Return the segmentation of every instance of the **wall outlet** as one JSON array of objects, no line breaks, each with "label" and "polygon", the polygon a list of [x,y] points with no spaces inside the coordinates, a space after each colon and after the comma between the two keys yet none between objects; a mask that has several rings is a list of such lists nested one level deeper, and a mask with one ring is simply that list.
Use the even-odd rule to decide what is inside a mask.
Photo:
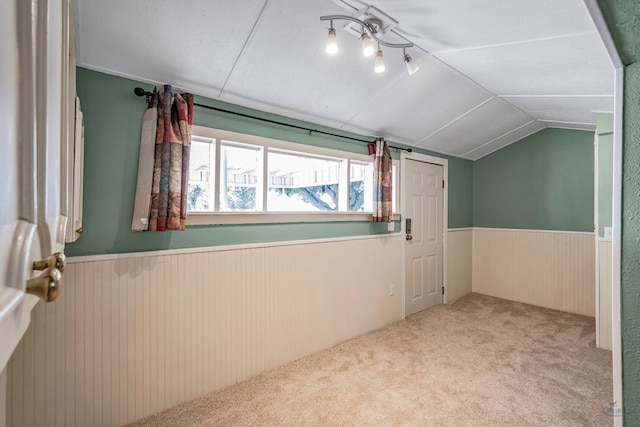
[{"label": "wall outlet", "polygon": [[607,240],[612,240],[612,227],[604,227],[604,238]]},{"label": "wall outlet", "polygon": [[395,295],[395,286],[396,285],[392,284],[390,285],[389,286],[389,295],[391,296]]},{"label": "wall outlet", "polygon": [[392,221],[388,223],[388,231],[393,232],[391,231],[395,231],[395,223]]}]

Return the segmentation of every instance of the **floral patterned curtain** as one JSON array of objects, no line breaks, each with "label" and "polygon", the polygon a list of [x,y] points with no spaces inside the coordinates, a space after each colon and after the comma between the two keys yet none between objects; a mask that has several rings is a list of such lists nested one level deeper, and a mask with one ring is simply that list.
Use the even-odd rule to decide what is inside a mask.
[{"label": "floral patterned curtain", "polygon": [[149,226],[149,231],[184,230],[186,225],[187,190],[188,186],[191,136],[191,129],[193,118],[193,95],[186,93],[173,95],[169,85],[165,85],[158,93],[158,123],[156,135],[156,140]]},{"label": "floral patterned curtain", "polygon": [[[132,227],[133,231],[145,231],[184,230],[186,225],[187,192],[188,188],[191,130],[193,118],[193,95],[186,93],[173,95],[170,84],[165,86],[153,94],[148,110],[157,109],[157,124],[155,132],[155,147],[152,158],[149,152],[141,150],[139,165],[138,187]],[[151,201],[147,212],[149,221],[144,221],[144,214],[139,207],[138,199],[143,199],[141,181],[148,181],[148,177],[140,175],[150,168],[149,162],[153,162],[153,171],[151,185],[146,187],[147,199]],[[145,114],[143,121],[143,139],[141,146],[145,144],[145,118],[148,123],[149,115]]]},{"label": "floral patterned curtain", "polygon": [[392,182],[391,178],[392,168],[392,159],[387,140],[380,138],[375,141],[375,148],[373,162],[374,171],[373,184],[373,222],[391,222],[393,217],[392,208]]}]

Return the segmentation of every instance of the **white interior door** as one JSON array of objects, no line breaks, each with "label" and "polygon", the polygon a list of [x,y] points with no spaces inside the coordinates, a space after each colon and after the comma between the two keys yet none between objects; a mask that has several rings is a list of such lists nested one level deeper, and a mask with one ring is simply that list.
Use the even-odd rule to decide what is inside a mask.
[{"label": "white interior door", "polygon": [[443,302],[443,199],[444,195],[443,184],[443,166],[407,159],[405,165],[405,188],[406,206],[405,230],[406,234],[405,249],[405,309],[406,315],[411,315]]},{"label": "white interior door", "polygon": [[[0,55],[3,59],[3,64],[0,68],[0,92],[5,96],[0,105],[0,149],[3,153],[3,166],[0,170],[0,179],[3,184],[0,193],[0,202],[3,207],[0,211],[0,258],[0,351],[0,371],[2,371],[29,322],[29,312],[23,311],[24,289],[29,273],[27,262],[36,234],[37,222],[36,199],[32,196],[36,190],[36,178],[33,172],[36,163],[35,114],[33,90],[26,86],[35,83],[35,73],[30,65],[35,46],[31,30],[36,24],[30,19],[20,23],[19,17],[24,18],[31,5],[26,2],[20,4],[19,0],[0,1]],[[23,99],[22,89],[28,90]],[[27,72],[24,68],[30,68],[32,72]]]},{"label": "white interior door", "polygon": [[[0,68],[0,92],[4,95],[0,106],[0,149],[3,154],[3,164],[0,170],[0,207],[0,280],[0,373],[3,369],[30,322],[30,311],[39,299],[26,293],[37,294],[42,298],[55,298],[59,289],[63,259],[50,257],[54,252],[63,253],[65,218],[60,215],[61,156],[62,90],[61,80],[63,63],[62,52],[63,28],[62,15],[68,12],[68,2],[61,0],[2,0],[0,4],[0,56],[3,62]],[[34,262],[48,260],[39,267],[45,271],[34,271]],[[0,427],[4,422],[4,414],[0,414]]]}]

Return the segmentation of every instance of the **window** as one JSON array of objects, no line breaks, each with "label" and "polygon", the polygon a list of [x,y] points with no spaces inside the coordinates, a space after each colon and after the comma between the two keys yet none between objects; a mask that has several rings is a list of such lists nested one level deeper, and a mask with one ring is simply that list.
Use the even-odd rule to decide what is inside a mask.
[{"label": "window", "polygon": [[[372,209],[372,191],[373,169],[370,156],[346,152],[212,129],[193,125],[187,203],[190,224],[201,224],[299,221],[366,220]],[[392,174],[395,182],[396,166]]]},{"label": "window", "polygon": [[267,211],[307,212],[312,211],[338,211],[341,206],[340,195],[341,168],[346,167],[346,161],[336,159],[311,156],[302,153],[288,152],[270,149],[268,155],[268,177],[269,181],[267,207]]},{"label": "window", "polygon": [[357,212],[372,212],[373,186],[373,166],[371,162],[357,162],[353,161],[350,166],[350,185],[349,189],[350,193],[349,202],[349,210]]},{"label": "window", "polygon": [[214,203],[212,198],[214,181],[213,182],[212,165],[215,165],[215,154],[213,141],[210,139],[192,136],[190,158],[189,179],[187,197],[187,208],[188,212],[204,212],[213,210]]},{"label": "window", "polygon": [[262,192],[256,190],[261,187],[262,147],[235,143],[227,141],[222,141],[220,151],[220,196],[219,211],[223,212],[234,211],[252,211],[261,210]]}]

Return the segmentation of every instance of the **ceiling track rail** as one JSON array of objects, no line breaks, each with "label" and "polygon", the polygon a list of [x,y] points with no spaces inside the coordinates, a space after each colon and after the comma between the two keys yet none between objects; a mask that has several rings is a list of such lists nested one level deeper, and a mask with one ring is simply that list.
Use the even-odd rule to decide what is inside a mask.
[{"label": "ceiling track rail", "polygon": [[[374,143],[377,138],[373,140],[369,140],[342,135],[288,123],[264,118],[252,115],[202,104],[194,102],[194,106],[241,117],[281,126],[292,128],[305,131],[310,134],[319,134],[355,141],[367,143],[367,144]],[[134,88],[134,93],[140,97],[145,96],[149,100],[153,93],[145,90],[139,87]],[[407,148],[389,145],[389,147],[395,149],[403,151],[412,152],[412,148]]]}]

